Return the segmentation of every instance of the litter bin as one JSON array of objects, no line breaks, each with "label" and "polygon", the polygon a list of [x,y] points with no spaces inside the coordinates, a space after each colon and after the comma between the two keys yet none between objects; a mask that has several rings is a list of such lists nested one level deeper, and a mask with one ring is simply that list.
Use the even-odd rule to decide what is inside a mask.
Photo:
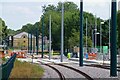
[{"label": "litter bin", "polygon": [[71,57],[71,53],[68,53],[67,56],[69,60]]},{"label": "litter bin", "polygon": [[86,58],[87,60],[88,58],[88,53],[85,54]]}]

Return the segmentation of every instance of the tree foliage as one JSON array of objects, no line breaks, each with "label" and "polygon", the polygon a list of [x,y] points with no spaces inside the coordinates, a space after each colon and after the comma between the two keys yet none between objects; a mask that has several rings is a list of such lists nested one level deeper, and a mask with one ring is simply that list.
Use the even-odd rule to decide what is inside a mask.
[{"label": "tree foliage", "polygon": [[[61,36],[61,13],[62,3],[60,2],[56,5],[58,6],[53,5],[43,6],[43,14],[40,18],[40,21],[36,22],[35,24],[31,24],[29,23],[25,25],[23,25],[22,29],[16,31],[16,33],[19,32],[25,31],[29,33],[33,32],[31,33],[35,35],[37,30],[40,35],[42,32],[42,17],[44,17],[44,35],[49,36],[49,17],[51,14],[52,30],[52,48],[55,50],[60,50]],[[79,46],[79,39],[80,23],[80,12],[78,7],[75,3],[71,2],[65,2],[64,5],[64,45],[65,49],[70,49],[74,47],[75,46]],[[84,12],[83,15],[83,42],[84,40],[83,44],[85,47],[86,35],[86,17],[88,21],[87,25],[88,31],[87,39],[89,48],[90,47],[92,46],[92,30],[94,30],[96,25],[95,24],[95,17],[92,13]],[[109,38],[109,20],[106,20],[102,26],[102,45],[104,45],[108,46]],[[118,39],[119,45],[120,43],[120,25],[120,13],[118,13],[118,19],[117,17],[118,25]],[[100,25],[103,20],[99,18],[97,18],[97,32],[101,33],[100,32]],[[98,39],[97,43],[99,43],[99,41]],[[99,40],[99,36],[98,38]],[[120,48],[120,44],[119,46]]]},{"label": "tree foliage", "polygon": [[5,40],[8,34],[7,31],[7,27],[4,21],[0,18],[0,39],[1,41]]}]

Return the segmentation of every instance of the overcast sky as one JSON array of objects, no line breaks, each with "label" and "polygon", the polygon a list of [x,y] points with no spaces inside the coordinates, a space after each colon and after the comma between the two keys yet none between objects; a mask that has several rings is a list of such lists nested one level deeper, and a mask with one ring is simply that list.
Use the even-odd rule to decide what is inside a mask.
[{"label": "overcast sky", "polygon": [[[23,24],[24,25],[28,23],[32,23],[33,24],[38,21],[40,20],[40,16],[42,15],[42,6],[45,5],[51,4],[58,5],[56,4],[60,1],[64,2],[65,1],[71,1],[78,5],[79,8],[80,3],[79,5],[79,0],[19,0],[21,1],[15,0],[1,0],[0,3],[0,16],[6,23],[6,24],[8,27],[9,28],[16,30],[21,28]],[[108,19],[110,15],[109,11],[110,13],[110,5],[111,7],[110,2],[112,0],[84,0],[84,11],[90,12],[94,14],[94,15],[98,15],[96,16],[106,20],[107,19]],[[117,0],[119,1],[120,1],[120,0]]]}]

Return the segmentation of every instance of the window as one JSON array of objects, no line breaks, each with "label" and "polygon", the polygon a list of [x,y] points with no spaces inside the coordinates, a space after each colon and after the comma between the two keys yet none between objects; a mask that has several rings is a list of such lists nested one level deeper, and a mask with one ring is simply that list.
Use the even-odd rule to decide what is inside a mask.
[{"label": "window", "polygon": [[26,36],[23,36],[23,38],[26,38]]}]

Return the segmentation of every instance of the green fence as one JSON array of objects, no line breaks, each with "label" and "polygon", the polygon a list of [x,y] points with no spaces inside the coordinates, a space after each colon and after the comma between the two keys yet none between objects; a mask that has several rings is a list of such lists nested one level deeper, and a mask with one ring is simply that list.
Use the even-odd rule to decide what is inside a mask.
[{"label": "green fence", "polygon": [[14,54],[6,63],[1,65],[0,68],[0,78],[1,76],[0,80],[2,79],[3,80],[8,80],[9,76],[14,65],[14,62],[17,54]]}]

